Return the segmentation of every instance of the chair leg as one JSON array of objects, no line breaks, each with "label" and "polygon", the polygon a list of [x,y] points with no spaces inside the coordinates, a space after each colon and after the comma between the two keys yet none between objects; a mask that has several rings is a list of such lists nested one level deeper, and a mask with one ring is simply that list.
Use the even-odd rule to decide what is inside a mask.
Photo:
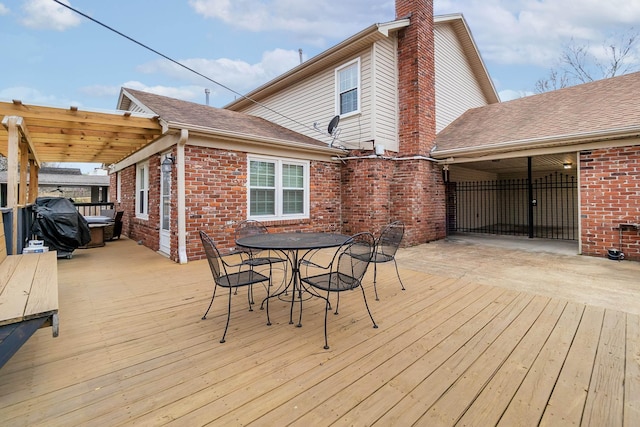
[{"label": "chair leg", "polygon": [[[247,297],[248,301],[249,311],[253,311],[252,303],[253,305],[252,296],[252,285],[249,285],[248,288],[247,293]],[[237,287],[236,288],[237,290]]]},{"label": "chair leg", "polygon": [[400,277],[398,268],[397,263],[395,259],[395,258],[393,259],[395,266],[396,272],[403,291],[406,290],[404,286]]},{"label": "chair leg", "polygon": [[213,301],[214,300],[217,288],[217,282],[214,286],[214,289],[212,297],[209,305],[205,313],[202,317],[202,320],[205,320],[208,313],[211,307],[212,307]]},{"label": "chair leg", "polygon": [[327,295],[326,302],[325,312],[324,321],[324,334],[325,344],[323,348],[326,350],[329,349],[328,343],[327,322],[327,316],[329,311],[331,310],[328,296]]},{"label": "chair leg", "polygon": [[374,282],[374,287],[375,297],[376,301],[379,301],[379,298],[377,292],[377,282],[376,284],[377,276],[377,263],[374,262],[374,279],[373,284]]},{"label": "chair leg", "polygon": [[267,295],[265,299],[262,303],[261,305],[261,310],[262,308],[262,304],[266,301],[267,322],[267,326],[271,326],[270,318],[269,313],[269,305],[270,293],[270,289],[272,285],[272,266],[270,263],[270,269],[269,282],[267,288]]},{"label": "chair leg", "polygon": [[365,306],[371,319],[373,324],[373,328],[378,328],[378,325],[376,324],[368,305],[366,298],[366,296],[363,285],[362,287],[361,285],[360,287],[362,290]]},{"label": "chair leg", "polygon": [[225,329],[222,337],[220,341],[220,343],[224,343],[230,320],[231,304],[232,291],[230,287],[229,289],[228,308],[228,314]]}]

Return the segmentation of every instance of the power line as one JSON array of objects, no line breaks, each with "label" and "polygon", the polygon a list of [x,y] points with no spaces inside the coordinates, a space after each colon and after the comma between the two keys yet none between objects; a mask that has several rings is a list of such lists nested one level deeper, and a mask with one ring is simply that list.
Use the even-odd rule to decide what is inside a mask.
[{"label": "power line", "polygon": [[245,95],[240,93],[221,83],[164,54],[139,41],[80,11],[70,6],[63,3],[59,0],[53,0],[54,2],[91,21],[146,49],[167,60],[203,78],[263,108],[304,128],[311,130],[312,128],[269,107]]}]

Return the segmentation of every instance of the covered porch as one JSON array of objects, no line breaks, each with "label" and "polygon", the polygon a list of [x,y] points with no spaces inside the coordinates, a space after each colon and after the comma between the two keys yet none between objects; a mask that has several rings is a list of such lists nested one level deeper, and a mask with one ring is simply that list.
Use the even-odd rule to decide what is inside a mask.
[{"label": "covered porch", "polygon": [[[72,260],[59,260],[60,336],[53,340],[48,331],[38,331],[0,371],[0,413],[5,424],[14,426],[125,425],[333,425],[576,425],[609,426],[640,425],[640,313],[598,298],[596,293],[617,292],[635,308],[640,292],[633,292],[640,264],[569,255],[576,269],[532,276],[516,259],[519,249],[509,249],[509,269],[497,274],[504,266],[494,249],[486,246],[472,252],[453,241],[440,241],[399,251],[400,273],[408,290],[401,291],[392,265],[381,265],[378,272],[380,301],[369,300],[379,329],[372,328],[359,293],[342,297],[340,315],[329,317],[330,350],[323,350],[322,320],[324,307],[320,300],[305,301],[302,329],[288,324],[289,306],[279,300],[271,305],[272,326],[268,328],[264,311],[247,311],[244,289],[234,298],[231,322],[226,344],[219,344],[227,302],[221,297],[206,320],[201,320],[213,287],[206,259],[179,265],[126,238],[98,251],[78,251]],[[589,274],[603,283],[588,300],[581,299],[582,289],[567,290],[582,278],[570,275]],[[561,255],[530,253],[521,259],[538,257],[542,266]],[[483,263],[496,277],[482,277],[477,266]],[[526,276],[515,281],[514,267]],[[565,288],[559,299],[553,287]],[[366,276],[370,296],[372,274]],[[256,289],[257,300],[265,292]]]}]

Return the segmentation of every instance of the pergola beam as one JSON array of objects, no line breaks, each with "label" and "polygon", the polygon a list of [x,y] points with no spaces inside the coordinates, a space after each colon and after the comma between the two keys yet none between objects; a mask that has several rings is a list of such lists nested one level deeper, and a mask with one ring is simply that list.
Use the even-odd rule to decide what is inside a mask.
[{"label": "pergola beam", "polygon": [[[12,103],[0,102],[0,116],[6,117],[13,116],[22,117],[23,128],[28,128],[26,135],[34,153],[37,153],[37,162],[78,162],[101,163],[108,165],[116,163],[152,142],[162,134],[162,128],[156,116],[138,114],[127,111],[104,113],[82,111],[75,107],[64,109],[26,105],[18,100]],[[0,153],[7,151],[3,145],[7,138],[5,130],[0,127]]]}]

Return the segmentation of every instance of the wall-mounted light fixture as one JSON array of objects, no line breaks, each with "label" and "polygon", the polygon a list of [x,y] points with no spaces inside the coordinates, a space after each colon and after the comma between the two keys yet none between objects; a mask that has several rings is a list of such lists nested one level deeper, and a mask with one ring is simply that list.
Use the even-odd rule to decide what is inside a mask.
[{"label": "wall-mounted light fixture", "polygon": [[172,168],[175,163],[175,157],[168,155],[166,155],[164,160],[162,161],[161,166],[161,171],[164,173],[170,173],[172,170]]},{"label": "wall-mounted light fixture", "polygon": [[572,163],[568,162],[564,162],[566,163],[563,163],[563,168],[566,169],[571,169],[572,167]]},{"label": "wall-mounted light fixture", "polygon": [[444,163],[442,170],[442,176],[444,184],[449,182],[449,165],[445,164]]}]

